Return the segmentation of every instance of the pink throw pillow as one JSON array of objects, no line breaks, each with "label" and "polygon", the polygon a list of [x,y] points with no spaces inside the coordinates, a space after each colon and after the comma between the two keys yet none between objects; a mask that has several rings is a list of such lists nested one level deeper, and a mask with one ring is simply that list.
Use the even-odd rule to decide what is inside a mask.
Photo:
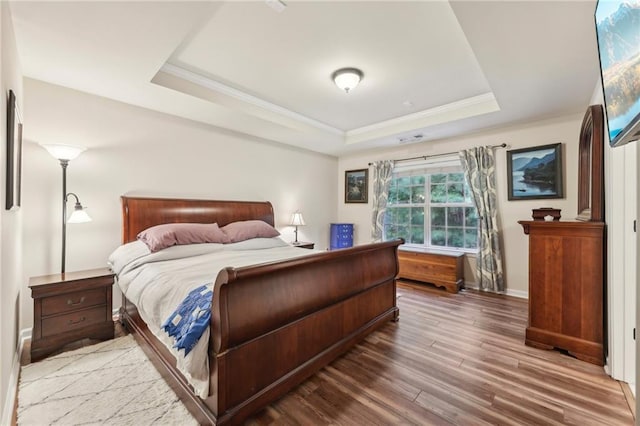
[{"label": "pink throw pillow", "polygon": [[151,252],[155,252],[174,245],[180,245],[204,243],[229,243],[230,241],[224,232],[218,227],[217,223],[204,224],[200,223],[171,223],[154,226],[143,231],[138,234],[137,238],[148,246]]},{"label": "pink throw pillow", "polygon": [[243,241],[254,238],[271,238],[281,235],[274,227],[263,221],[259,220],[249,220],[243,221],[233,222],[222,227],[221,230],[226,234],[232,244],[233,243]]}]

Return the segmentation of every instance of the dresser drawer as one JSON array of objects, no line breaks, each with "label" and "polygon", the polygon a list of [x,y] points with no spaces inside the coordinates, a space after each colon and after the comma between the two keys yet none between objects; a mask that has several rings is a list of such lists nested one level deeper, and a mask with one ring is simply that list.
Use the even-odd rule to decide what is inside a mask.
[{"label": "dresser drawer", "polygon": [[41,328],[43,337],[52,336],[96,324],[104,323],[107,317],[106,306],[102,306],[96,307],[58,316],[47,318],[42,320]]},{"label": "dresser drawer", "polygon": [[47,316],[55,314],[60,314],[86,308],[97,305],[106,305],[106,291],[103,287],[98,289],[81,291],[72,293],[62,294],[63,295],[42,298],[42,316]]}]

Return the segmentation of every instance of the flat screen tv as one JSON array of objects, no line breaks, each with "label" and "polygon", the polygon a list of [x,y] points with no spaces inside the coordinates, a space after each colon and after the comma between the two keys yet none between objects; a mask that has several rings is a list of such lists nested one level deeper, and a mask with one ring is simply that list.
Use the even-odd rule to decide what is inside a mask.
[{"label": "flat screen tv", "polygon": [[640,139],[640,0],[599,0],[596,7],[595,18],[601,73],[610,143],[611,146],[619,146],[635,140]]}]

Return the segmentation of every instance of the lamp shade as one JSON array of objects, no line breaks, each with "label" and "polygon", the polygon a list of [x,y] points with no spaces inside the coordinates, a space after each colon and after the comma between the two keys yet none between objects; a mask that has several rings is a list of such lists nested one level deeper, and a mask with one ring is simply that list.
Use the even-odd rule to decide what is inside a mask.
[{"label": "lamp shade", "polygon": [[91,217],[87,214],[86,209],[85,209],[81,207],[80,208],[76,207],[67,220],[67,223],[83,223],[90,222],[92,221]]},{"label": "lamp shade", "polygon": [[82,205],[79,200],[76,194],[70,192],[65,198],[64,204],[65,206],[69,196],[73,196],[76,200],[73,212],[68,217],[65,223],[84,223],[92,221],[91,217],[87,214],[86,210]]},{"label": "lamp shade", "polygon": [[343,68],[336,71],[332,74],[332,78],[337,86],[338,87],[348,93],[351,90],[356,87],[363,78],[363,74],[361,70],[354,68]]},{"label": "lamp shade", "polygon": [[305,225],[304,219],[301,212],[296,212],[292,214],[290,225],[295,226],[301,226]]},{"label": "lamp shade", "polygon": [[72,160],[78,157],[87,148],[81,147],[68,145],[54,144],[44,144],[40,146],[42,146],[55,158],[59,160]]}]

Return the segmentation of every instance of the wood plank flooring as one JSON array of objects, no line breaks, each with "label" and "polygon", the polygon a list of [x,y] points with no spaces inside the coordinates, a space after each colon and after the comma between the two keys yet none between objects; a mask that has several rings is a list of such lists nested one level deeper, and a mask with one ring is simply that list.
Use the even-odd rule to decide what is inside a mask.
[{"label": "wood plank flooring", "polygon": [[518,425],[568,424],[591,425],[632,425],[634,420],[620,383],[608,377],[601,368],[578,360],[562,353],[531,348],[524,345],[524,334],[527,320],[527,300],[470,291],[449,294],[425,285],[403,282],[398,285],[399,322],[388,324],[284,397],[262,410],[246,423],[253,425],[335,424],[354,425],[397,424]]},{"label": "wood plank flooring", "polygon": [[[471,291],[451,294],[427,285],[400,281],[398,287],[400,322],[388,324],[285,396],[261,411],[248,421],[248,425],[387,425],[391,424],[444,425],[553,425],[564,424],[587,425],[633,425],[633,416],[629,404],[634,405],[633,396],[616,381],[608,377],[601,368],[555,351],[538,350],[523,345],[528,306],[526,300]],[[22,365],[29,363],[29,346],[23,352]],[[70,350],[92,342],[82,341],[64,348]],[[116,336],[125,335],[125,331],[116,322]]]}]

